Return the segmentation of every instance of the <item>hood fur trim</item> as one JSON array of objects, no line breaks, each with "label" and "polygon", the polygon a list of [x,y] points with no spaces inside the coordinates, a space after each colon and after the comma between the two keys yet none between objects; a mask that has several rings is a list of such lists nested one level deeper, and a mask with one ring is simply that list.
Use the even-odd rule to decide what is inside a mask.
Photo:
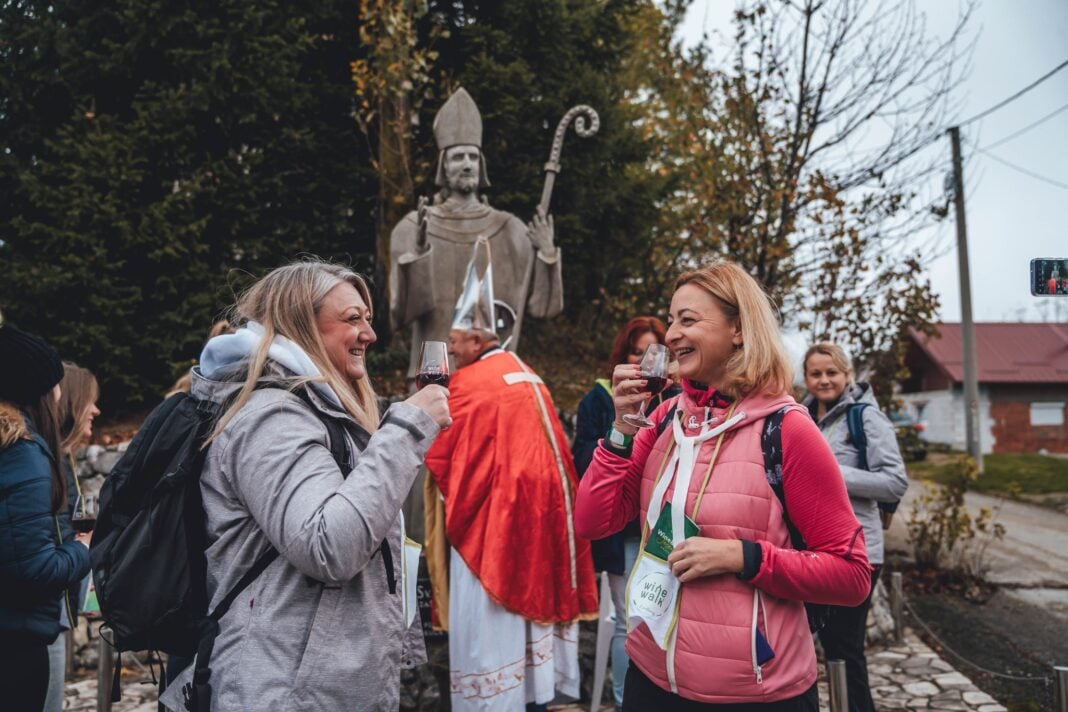
[{"label": "hood fur trim", "polygon": [[30,440],[31,436],[26,426],[24,417],[18,408],[6,402],[0,402],[0,449],[5,449],[12,446],[19,440]]}]

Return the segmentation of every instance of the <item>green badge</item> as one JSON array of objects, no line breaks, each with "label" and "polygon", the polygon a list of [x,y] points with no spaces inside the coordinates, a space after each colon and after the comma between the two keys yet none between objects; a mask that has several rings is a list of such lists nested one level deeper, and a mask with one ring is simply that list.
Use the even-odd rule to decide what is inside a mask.
[{"label": "green badge", "polygon": [[[672,530],[671,505],[669,501],[664,506],[654,528],[651,532],[645,547],[646,552],[662,560],[666,561],[674,547],[672,543]],[[699,526],[689,517],[685,517],[684,532],[684,538],[688,538],[699,534]]]}]

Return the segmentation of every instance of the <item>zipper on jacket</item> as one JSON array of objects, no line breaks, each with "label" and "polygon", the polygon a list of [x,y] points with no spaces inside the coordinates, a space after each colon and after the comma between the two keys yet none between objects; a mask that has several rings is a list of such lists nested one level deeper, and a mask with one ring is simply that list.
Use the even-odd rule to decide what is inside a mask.
[{"label": "zipper on jacket", "polygon": [[[753,592],[753,603],[751,623],[751,660],[757,685],[761,685],[763,681],[762,668],[757,659],[757,646],[758,614],[763,605],[759,589],[754,587]],[[766,609],[764,613],[766,623]]]}]

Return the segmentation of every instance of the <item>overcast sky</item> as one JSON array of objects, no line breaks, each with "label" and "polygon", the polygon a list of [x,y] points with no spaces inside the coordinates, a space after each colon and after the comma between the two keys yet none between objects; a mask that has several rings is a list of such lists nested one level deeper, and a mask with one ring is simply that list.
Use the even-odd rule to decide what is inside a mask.
[{"label": "overcast sky", "polygon": [[[1068,190],[1032,177],[981,154],[970,155],[965,151],[966,200],[974,318],[978,321],[1034,321],[1057,317],[1068,322],[1068,297],[1031,297],[1029,290],[1029,264],[1032,257],[1068,257]],[[957,119],[969,118],[1008,97],[1068,59],[1068,0],[981,0],[972,21],[972,33],[976,40],[971,72],[960,88],[962,108]],[[1017,166],[1068,186],[1068,108],[1035,128],[989,152]],[[1068,104],[1068,67],[1013,103],[962,130],[963,141],[989,145]],[[933,228],[944,253],[929,262],[930,277],[941,297],[941,318],[946,321],[960,321],[960,301],[954,221],[950,217]],[[732,37],[731,16],[736,3],[731,0],[695,0],[682,32],[685,38],[695,42],[704,30]],[[957,3],[950,0],[917,0],[917,7],[927,14],[929,32],[945,36],[956,18]],[[945,156],[947,170],[951,167],[948,137],[925,150]]]}]

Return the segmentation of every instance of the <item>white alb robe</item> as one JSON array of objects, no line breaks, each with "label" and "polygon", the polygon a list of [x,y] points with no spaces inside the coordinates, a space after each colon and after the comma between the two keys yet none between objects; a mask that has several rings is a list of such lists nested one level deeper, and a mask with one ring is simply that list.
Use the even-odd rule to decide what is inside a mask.
[{"label": "white alb robe", "polygon": [[539,625],[506,610],[491,599],[461,557],[451,551],[449,592],[450,620],[449,642],[451,699],[453,712],[523,712],[527,703],[549,703],[558,693],[575,699],[579,697],[578,624]]}]

